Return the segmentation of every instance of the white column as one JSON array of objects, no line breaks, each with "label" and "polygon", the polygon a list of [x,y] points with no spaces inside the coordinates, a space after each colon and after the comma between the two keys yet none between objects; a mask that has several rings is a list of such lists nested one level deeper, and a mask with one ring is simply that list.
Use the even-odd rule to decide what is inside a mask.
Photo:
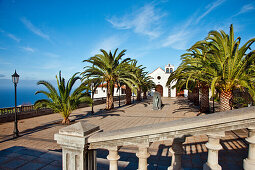
[{"label": "white column", "polygon": [[222,132],[223,133],[208,134],[208,142],[204,145],[207,147],[208,151],[208,158],[207,162],[203,165],[203,170],[220,170],[222,169],[220,165],[218,163],[218,151],[222,149],[222,146],[220,144],[220,138],[225,136],[226,135]]},{"label": "white column", "polygon": [[249,144],[248,158],[244,159],[243,166],[244,169],[247,170],[254,170],[255,168],[255,129],[249,129],[249,136],[250,137],[246,138],[246,140]]},{"label": "white column", "polygon": [[59,130],[59,133],[54,135],[54,138],[57,142],[62,148],[62,164],[63,170],[71,170],[75,169],[84,170],[96,170],[96,162],[95,151],[91,150],[88,149],[89,145],[89,143],[87,143],[87,138],[92,134],[93,134],[99,130],[99,126],[96,126],[83,121],[77,123],[63,128]]},{"label": "white column", "polygon": [[118,154],[118,147],[114,147],[107,150],[109,150],[109,156],[108,154],[107,158],[110,162],[110,168],[108,169],[113,170],[118,170],[118,161],[120,157]]},{"label": "white column", "polygon": [[62,150],[62,160],[63,168],[64,170],[77,169],[84,169],[86,170],[86,159],[87,149],[85,148],[79,148],[69,147],[62,145],[61,144]]},{"label": "white column", "polygon": [[172,147],[169,150],[172,155],[172,157],[171,166],[167,168],[169,169],[167,170],[180,170],[182,169],[181,165],[182,167],[181,161],[182,163],[182,155],[184,152],[183,146],[181,145],[185,142],[185,138],[175,138],[173,141]]},{"label": "white column", "polygon": [[148,151],[148,147],[150,147],[145,145],[143,146],[139,146],[138,149],[138,153],[136,153],[136,155],[139,159],[139,161],[138,170],[147,170],[147,165],[148,167],[147,160],[147,159],[150,155]]}]

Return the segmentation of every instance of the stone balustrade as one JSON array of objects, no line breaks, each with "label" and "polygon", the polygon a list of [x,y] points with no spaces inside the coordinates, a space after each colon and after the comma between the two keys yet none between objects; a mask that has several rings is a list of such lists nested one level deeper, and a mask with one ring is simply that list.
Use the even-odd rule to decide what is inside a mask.
[{"label": "stone balustrade", "polygon": [[[167,170],[179,170],[182,166],[181,160],[183,152],[182,144],[185,142],[185,138],[189,136],[204,135],[208,135],[208,142],[206,146],[208,150],[208,158],[203,167],[204,170],[219,170],[222,168],[218,163],[218,151],[223,148],[220,144],[220,139],[224,136],[226,131],[248,128],[249,130],[249,137],[246,139],[249,144],[249,149],[248,158],[244,160],[243,166],[245,170],[250,170],[255,169],[255,107],[250,107],[224,112],[220,112],[208,115],[182,119],[161,123],[110,131],[105,132],[99,131],[99,127],[82,122],[60,129],[59,134],[55,134],[55,139],[63,147],[63,169],[85,169],[92,170],[96,169],[95,150],[99,148],[103,148],[109,150],[109,154],[107,158],[110,162],[110,170],[117,170],[119,157],[118,152],[119,148],[126,145],[134,145],[138,147],[137,157],[139,158],[139,170],[147,170],[147,159],[150,155],[148,151],[149,146],[154,142],[167,140],[174,141],[169,151],[173,154],[171,166]],[[89,154],[92,150],[94,155]],[[90,167],[87,165],[94,165]]]}]

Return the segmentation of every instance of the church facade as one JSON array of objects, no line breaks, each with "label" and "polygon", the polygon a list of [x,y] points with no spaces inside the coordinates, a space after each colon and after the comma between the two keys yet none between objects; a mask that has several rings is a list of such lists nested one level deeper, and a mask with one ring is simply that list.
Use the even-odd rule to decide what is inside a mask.
[{"label": "church facade", "polygon": [[163,69],[159,67],[151,73],[149,74],[148,75],[152,77],[152,81],[156,84],[156,88],[152,90],[152,94],[154,91],[158,91],[161,95],[163,97],[176,97],[176,88],[172,89],[172,86],[175,85],[175,82],[172,82],[168,87],[166,84],[170,75],[174,70],[174,66],[170,64],[168,64],[167,66],[166,64],[164,71]]}]

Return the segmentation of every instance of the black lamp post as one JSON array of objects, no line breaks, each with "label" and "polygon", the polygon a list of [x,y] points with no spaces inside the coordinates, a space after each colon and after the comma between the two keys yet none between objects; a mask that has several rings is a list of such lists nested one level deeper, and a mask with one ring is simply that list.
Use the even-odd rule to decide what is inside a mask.
[{"label": "black lamp post", "polygon": [[92,108],[91,112],[93,115],[94,111],[93,109],[93,105],[94,99],[93,101],[94,97],[94,83],[91,83],[91,87],[92,99]]},{"label": "black lamp post", "polygon": [[14,129],[13,134],[14,132],[14,138],[18,137],[19,135],[18,127],[17,122],[18,124],[17,119],[17,92],[16,90],[19,79],[19,75],[16,73],[16,69],[15,72],[12,76],[12,80],[14,84],[15,92],[15,118],[14,125]]}]

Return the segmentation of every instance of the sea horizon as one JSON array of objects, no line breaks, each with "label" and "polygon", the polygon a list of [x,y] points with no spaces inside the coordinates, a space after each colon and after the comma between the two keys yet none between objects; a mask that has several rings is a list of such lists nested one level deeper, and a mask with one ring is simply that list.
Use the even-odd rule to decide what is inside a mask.
[{"label": "sea horizon", "polygon": [[[21,89],[17,89],[17,106],[20,105],[30,105],[34,104],[37,100],[41,99],[46,98],[46,96],[42,94],[39,94],[35,95],[35,92],[39,89],[33,88],[19,88]],[[9,88],[5,88],[7,89],[0,89],[0,108],[13,107],[15,106],[15,98],[14,87],[13,89]]]}]

